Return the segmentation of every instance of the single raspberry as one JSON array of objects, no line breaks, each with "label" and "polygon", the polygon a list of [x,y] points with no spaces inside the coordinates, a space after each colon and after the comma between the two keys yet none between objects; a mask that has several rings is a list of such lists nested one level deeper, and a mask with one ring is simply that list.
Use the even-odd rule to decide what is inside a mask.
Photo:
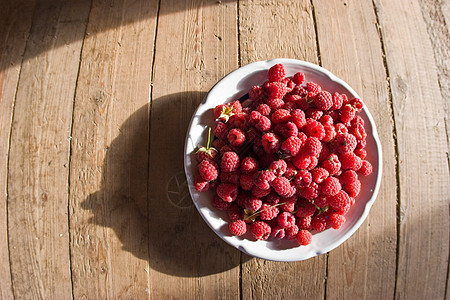
[{"label": "single raspberry", "polygon": [[271,97],[267,100],[266,104],[271,108],[269,109],[274,110],[282,108],[285,103],[282,98]]},{"label": "single raspberry", "polygon": [[297,203],[298,199],[299,198],[295,195],[292,196],[287,198],[283,198],[282,201],[283,204],[279,206],[282,211],[289,212],[294,212],[296,203]]},{"label": "single raspberry", "polygon": [[[238,113],[242,112],[242,107],[239,101],[237,100],[235,101],[225,105],[219,105],[219,106],[215,108],[214,113],[217,119],[227,123],[230,117]],[[220,110],[220,115],[219,112],[219,108]],[[219,114],[218,116],[216,115]]]},{"label": "single raspberry", "polygon": [[334,126],[333,125],[333,124],[332,124],[327,123],[323,124],[325,134],[323,139],[321,140],[324,142],[328,142],[332,141],[335,137],[336,135],[336,131]]},{"label": "single raspberry", "polygon": [[295,94],[288,94],[290,95],[286,95],[284,99],[286,103],[292,103],[297,104],[300,99],[303,98],[299,95]]},{"label": "single raspberry", "polygon": [[201,161],[198,167],[200,175],[204,180],[208,181],[212,181],[217,179],[219,173],[219,169],[217,165],[214,161],[206,159],[202,161]]},{"label": "single raspberry", "polygon": [[227,105],[225,104],[220,104],[216,106],[215,106],[213,110],[214,115],[215,119],[218,119],[222,113],[227,107]]},{"label": "single raspberry", "polygon": [[342,105],[347,105],[349,102],[349,100],[346,94],[341,94],[342,100],[342,102],[343,100]]},{"label": "single raspberry", "polygon": [[325,194],[321,193],[323,194],[319,194],[319,196],[313,200],[313,204],[317,207],[321,208],[325,208],[328,204],[328,198]]},{"label": "single raspberry", "polygon": [[320,153],[322,149],[322,144],[317,137],[308,137],[302,147],[303,151],[308,155],[317,157]]},{"label": "single raspberry", "polygon": [[299,138],[295,136],[291,136],[284,141],[281,146],[281,150],[287,154],[292,156],[296,156],[299,152],[302,144],[300,139]]},{"label": "single raspberry", "polygon": [[214,160],[216,157],[218,153],[218,151],[214,148],[210,146],[211,142],[211,128],[209,128],[208,132],[208,136],[207,143],[206,147],[203,146],[199,148],[196,153],[197,153],[197,160],[200,162],[206,159]]},{"label": "single raspberry", "polygon": [[244,207],[249,210],[254,211],[256,211],[260,209],[262,205],[262,200],[258,198],[251,196],[249,197],[247,197],[244,202]]},{"label": "single raspberry", "polygon": [[284,109],[277,109],[276,112],[275,110],[271,116],[271,120],[273,124],[285,123],[290,120],[291,115],[289,111]]},{"label": "single raspberry", "polygon": [[262,189],[254,185],[251,191],[252,195],[259,198],[262,198],[268,195],[271,191],[271,189]]},{"label": "single raspberry", "polygon": [[246,191],[251,191],[253,187],[254,183],[253,182],[253,174],[242,174],[239,179],[240,185],[241,188]]},{"label": "single raspberry", "polygon": [[308,165],[306,169],[308,170],[312,170],[317,167],[318,163],[318,158],[314,156],[310,156],[311,160],[310,158],[310,164]]},{"label": "single raspberry", "polygon": [[266,198],[265,200],[267,204],[274,205],[278,204],[280,202],[281,198],[277,193],[273,192],[271,192]]},{"label": "single raspberry", "polygon": [[306,82],[306,87],[308,94],[307,96],[310,98],[312,98],[316,96],[316,95],[322,91],[321,85],[320,87],[317,83],[312,82],[308,82],[307,84]]},{"label": "single raspberry", "polygon": [[305,111],[306,118],[311,118],[316,120],[320,120],[321,119],[323,115],[323,111],[319,109],[315,108],[310,108]]},{"label": "single raspberry", "polygon": [[309,119],[306,119],[306,124],[303,128],[304,133],[309,137],[315,137],[321,140],[325,137],[325,132],[324,128],[322,124],[316,120],[311,118],[307,118]]},{"label": "single raspberry", "polygon": [[312,107],[312,101],[311,99],[307,97],[302,97],[297,103],[297,108],[302,110],[305,111],[306,111]]},{"label": "single raspberry", "polygon": [[236,148],[228,144],[224,146],[220,149],[219,155],[220,153],[220,156],[224,156],[222,155],[226,152],[236,152]]},{"label": "single raspberry", "polygon": [[276,177],[271,183],[272,188],[273,186],[274,191],[282,197],[287,197],[290,193],[291,189],[291,185],[288,179],[284,177]]},{"label": "single raspberry", "polygon": [[229,224],[229,229],[232,235],[239,236],[240,236],[246,233],[247,229],[246,224],[243,220],[236,220]]},{"label": "single raspberry", "polygon": [[309,186],[312,182],[312,176],[310,172],[306,170],[298,170],[298,172],[295,176],[294,181],[296,185],[300,187],[304,187]]},{"label": "single raspberry", "polygon": [[238,220],[242,220],[244,216],[243,210],[237,205],[233,203],[234,204],[231,204],[227,212],[228,214],[228,216],[231,222]]},{"label": "single raspberry", "polygon": [[373,172],[373,168],[372,164],[368,161],[367,160],[363,160],[361,166],[358,170],[358,173],[364,176],[368,176],[369,175]]},{"label": "single raspberry", "polygon": [[262,140],[261,141],[264,148],[265,152],[271,154],[275,153],[280,149],[281,143],[278,137],[273,133],[267,133],[262,136]]},{"label": "single raspberry", "polygon": [[259,119],[262,115],[259,111],[255,110],[251,111],[251,112],[249,116],[249,121],[248,121],[250,125],[255,126],[255,125],[258,121]]},{"label": "single raspberry", "polygon": [[299,154],[294,157],[293,158],[292,162],[297,169],[307,169],[311,163],[312,159],[312,157],[302,152],[299,153]]},{"label": "single raspberry", "polygon": [[301,245],[305,246],[310,244],[312,240],[312,235],[310,231],[306,230],[300,230],[298,234],[297,235],[297,242]]},{"label": "single raspberry", "polygon": [[354,107],[348,104],[346,105],[344,105],[340,110],[340,118],[343,123],[347,123],[351,121],[355,116],[357,111],[356,110]]},{"label": "single raspberry", "polygon": [[292,78],[293,82],[297,85],[299,85],[303,84],[305,80],[305,76],[303,72],[297,72]]},{"label": "single raspberry", "polygon": [[271,163],[269,169],[278,177],[283,175],[286,171],[287,167],[287,163],[283,160],[276,160]]},{"label": "single raspberry", "polygon": [[239,158],[238,153],[229,151],[230,152],[225,152],[222,157],[220,165],[222,171],[225,172],[230,172],[237,171],[239,167]]},{"label": "single raspberry", "polygon": [[293,226],[285,228],[285,239],[289,240],[293,240],[296,239],[297,235],[299,231],[299,230],[298,226],[294,224]]},{"label": "single raspberry", "polygon": [[333,95],[333,104],[331,108],[333,110],[338,110],[342,107],[343,101],[343,97],[337,92],[336,91]]},{"label": "single raspberry", "polygon": [[276,125],[274,131],[278,134],[284,137],[284,138],[288,138],[292,136],[298,136],[298,129],[296,125],[292,122],[286,122],[288,123],[280,124]]},{"label": "single raspberry", "polygon": [[312,229],[317,231],[319,232],[324,231],[327,227],[327,220],[325,215],[321,214],[314,216],[311,221],[311,225]]},{"label": "single raspberry", "polygon": [[282,99],[285,95],[287,92],[286,86],[284,83],[280,82],[272,82],[268,84],[268,89],[270,98],[275,98]]},{"label": "single raspberry", "polygon": [[202,178],[203,177],[199,175],[194,178],[194,185],[195,189],[199,192],[203,192],[208,190],[210,189],[210,185],[209,181]]},{"label": "single raspberry", "polygon": [[324,114],[320,119],[319,122],[323,125],[327,124],[332,125],[334,124],[334,121],[332,117],[328,114]]},{"label": "single raspberry", "polygon": [[336,210],[338,210],[350,204],[350,198],[348,194],[343,190],[340,190],[337,194],[328,198],[328,202],[331,207]]},{"label": "single raspberry", "polygon": [[359,148],[355,149],[354,153],[363,160],[365,159],[367,155],[367,151],[365,149],[361,148],[357,149]]},{"label": "single raspberry", "polygon": [[227,183],[222,183],[217,186],[216,192],[218,196],[222,199],[227,202],[231,202],[235,201],[238,195],[238,189],[236,185]]},{"label": "single raspberry", "polygon": [[249,118],[249,114],[246,112],[240,112],[242,113],[238,113],[230,117],[229,122],[230,126],[233,126],[234,128],[245,129],[248,127]]},{"label": "single raspberry", "polygon": [[301,141],[303,145],[304,143],[308,137],[304,132],[299,132],[297,137],[301,140]]},{"label": "single raspberry", "polygon": [[217,138],[225,140],[227,139],[227,135],[229,130],[229,126],[225,123],[220,121],[217,121],[213,129],[214,136],[219,137]]},{"label": "single raspberry", "polygon": [[349,101],[349,104],[355,108],[357,112],[361,112],[362,109],[364,105],[361,99],[357,98],[354,98]]},{"label": "single raspberry", "polygon": [[285,174],[284,172],[284,176],[290,180],[294,179],[295,175],[297,174],[297,170],[295,166],[293,165],[291,161],[287,161],[287,168]]},{"label": "single raspberry", "polygon": [[[367,135],[367,134],[365,131],[364,125],[359,123],[354,123],[356,124],[351,125],[349,129],[349,133],[353,134],[358,141],[366,139]],[[357,117],[359,117],[358,115]]]},{"label": "single raspberry", "polygon": [[279,214],[276,220],[277,220],[278,225],[283,228],[286,228],[294,226],[295,224],[296,219],[295,218],[290,212],[283,212]]},{"label": "single raspberry", "polygon": [[271,236],[278,239],[283,239],[285,236],[285,229],[282,227],[277,225],[273,225],[271,229]]},{"label": "single raspberry", "polygon": [[264,116],[261,115],[257,121],[256,120],[255,128],[261,132],[265,132],[269,130],[270,130],[271,126],[272,125],[270,120],[268,117]]},{"label": "single raspberry", "polygon": [[239,171],[234,171],[232,172],[221,172],[219,176],[221,184],[222,183],[231,183],[236,185],[240,184],[239,183],[240,174]]},{"label": "single raspberry", "polygon": [[231,204],[231,203],[225,201],[220,198],[219,196],[215,195],[214,196],[212,202],[213,207],[217,209],[222,211],[226,211],[230,208]]},{"label": "single raspberry", "polygon": [[243,158],[240,164],[240,169],[241,173],[246,174],[250,174],[256,172],[258,169],[258,165],[259,167],[258,161],[253,157],[249,156],[244,158]]},{"label": "single raspberry", "polygon": [[311,216],[307,216],[309,217],[298,217],[297,220],[296,225],[298,226],[300,230],[312,230],[311,223]]},{"label": "single raspberry", "polygon": [[347,192],[347,194],[351,197],[355,197],[360,193],[361,187],[361,182],[358,180],[356,180],[356,181],[350,184],[344,184],[343,189],[343,190]]},{"label": "single raspberry", "polygon": [[251,232],[253,236],[256,240],[265,240],[269,238],[271,231],[271,227],[265,222],[261,221],[257,221],[251,224]]},{"label": "single raspberry", "polygon": [[291,114],[291,120],[297,127],[299,129],[306,125],[306,117],[304,111],[300,109],[295,109]]},{"label": "single raspberry", "polygon": [[323,142],[322,143],[322,148],[318,156],[318,159],[320,163],[327,159],[331,153],[329,145]]},{"label": "single raspberry", "polygon": [[319,187],[317,183],[313,182],[308,186],[299,188],[297,195],[301,197],[310,200],[315,198],[318,197],[319,193]]},{"label": "single raspberry", "polygon": [[311,172],[312,177],[312,181],[318,184],[322,183],[329,175],[329,173],[326,169],[319,167],[314,169]]},{"label": "single raspberry", "polygon": [[296,109],[297,109],[297,105],[295,103],[291,102],[287,102],[285,101],[284,105],[280,108],[287,110],[291,113]]},{"label": "single raspberry", "polygon": [[341,185],[338,179],[334,177],[331,176],[327,178],[320,184],[320,191],[325,195],[329,196],[333,196],[337,194],[341,189]]},{"label": "single raspberry", "polygon": [[346,220],[344,216],[336,213],[331,213],[328,217],[327,221],[327,225],[334,229],[340,229],[343,224],[345,221]]},{"label": "single raspberry", "polygon": [[342,123],[337,123],[333,126],[335,127],[336,134],[343,134],[348,133],[348,128]]},{"label": "single raspberry", "polygon": [[241,129],[235,128],[229,131],[227,136],[229,143],[233,146],[239,147],[240,146],[244,144],[245,140],[245,134]]},{"label": "single raspberry", "polygon": [[321,166],[328,171],[330,175],[334,175],[338,173],[338,172],[341,168],[341,164],[337,155],[335,154],[330,154],[323,162],[322,160]]},{"label": "single raspberry", "polygon": [[321,110],[329,110],[333,105],[333,99],[331,93],[330,93],[326,91],[321,91],[316,95],[314,99],[314,103],[317,108]]},{"label": "single raspberry", "polygon": [[342,153],[339,157],[339,159],[341,163],[342,170],[345,170],[350,169],[356,171],[358,171],[362,164],[362,160],[355,154],[352,152],[344,152],[346,153]]},{"label": "single raspberry", "polygon": [[357,143],[355,136],[349,133],[341,133],[343,134],[338,134],[335,139],[335,144],[339,153],[352,152],[355,150]]},{"label": "single raspberry", "polygon": [[257,110],[261,115],[266,116],[266,117],[270,115],[271,111],[270,107],[268,106],[270,105],[264,104],[260,104],[257,109]]},{"label": "single raspberry", "polygon": [[342,215],[344,216],[349,210],[353,204],[352,203],[352,199],[354,199],[355,198],[350,198],[350,202],[341,207],[337,208],[334,209],[334,212],[340,215]]},{"label": "single raspberry", "polygon": [[339,178],[342,183],[345,184],[351,184],[358,180],[358,175],[355,171],[351,170],[346,170],[341,174]]},{"label": "single raspberry", "polygon": [[267,77],[270,82],[282,81],[285,77],[286,73],[283,65],[281,64],[275,64],[270,68],[268,72]]},{"label": "single raspberry", "polygon": [[259,216],[261,220],[272,220],[276,218],[279,213],[279,209],[277,206],[273,206],[265,203],[263,203],[260,209],[260,214]]},{"label": "single raspberry", "polygon": [[276,177],[276,175],[272,172],[268,170],[265,170],[261,171],[257,171],[259,172],[255,173],[254,180],[255,187],[256,186],[264,190],[266,190],[270,188],[272,182]]},{"label": "single raspberry", "polygon": [[304,200],[298,202],[296,214],[297,217],[308,217],[312,216],[315,212],[316,211],[316,207],[311,203],[308,201]]},{"label": "single raspberry", "polygon": [[302,85],[296,85],[291,92],[291,94],[293,94],[298,95],[302,97],[306,97],[308,93],[306,89],[307,88]]},{"label": "single raspberry", "polygon": [[262,94],[263,93],[262,88],[261,86],[252,86],[249,92],[249,98],[253,100],[257,100]]}]

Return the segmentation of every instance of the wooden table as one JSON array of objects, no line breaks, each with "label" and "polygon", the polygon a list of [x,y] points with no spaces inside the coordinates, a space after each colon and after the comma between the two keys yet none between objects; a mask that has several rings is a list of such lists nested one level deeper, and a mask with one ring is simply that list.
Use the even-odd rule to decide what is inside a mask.
[{"label": "wooden table", "polygon": [[[348,0],[340,1],[318,0],[189,0],[73,0],[0,0],[0,189],[0,294],[2,299],[128,298],[179,299],[448,299],[449,217],[450,184],[449,171],[450,2],[435,0]],[[222,241],[205,224],[188,196],[183,169],[183,149],[186,130],[193,111],[214,83],[232,70],[252,62],[277,57],[295,58],[321,65],[346,81],[362,96],[376,122],[383,149],[383,176],[379,195],[366,221],[350,239],[331,252],[308,260],[294,263],[271,262],[246,256]]]}]

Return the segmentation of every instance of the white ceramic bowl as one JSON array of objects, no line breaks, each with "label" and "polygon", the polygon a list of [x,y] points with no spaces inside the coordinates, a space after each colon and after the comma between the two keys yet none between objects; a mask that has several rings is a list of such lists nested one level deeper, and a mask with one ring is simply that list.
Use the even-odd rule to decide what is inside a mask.
[{"label": "white ceramic bowl", "polygon": [[194,154],[199,145],[206,145],[208,127],[213,127],[215,122],[212,110],[218,104],[230,102],[239,98],[246,94],[252,86],[262,84],[266,79],[268,69],[275,64],[280,63],[284,65],[288,77],[300,71],[304,73],[307,81],[314,81],[327,91],[345,93],[350,98],[356,97],[360,98],[354,90],[347,84],[322,67],[303,61],[291,59],[274,59],[274,60],[255,62],[242,67],[230,73],[217,83],[208,93],[194,114],[187,132],[185,144],[185,170],[191,195],[194,203],[202,217],[215,233],[226,242],[249,255],[273,261],[295,261],[304,260],[328,252],[340,245],[358,229],[365,219],[376,198],[380,185],[382,169],[382,157],[381,148],[374,121],[365,105],[360,115],[364,120],[367,134],[367,142],[366,149],[368,154],[367,159],[373,164],[373,173],[369,176],[360,176],[362,187],[355,204],[346,215],[346,221],[339,230],[329,229],[322,232],[313,234],[312,244],[305,246],[297,246],[295,242],[270,238],[265,241],[255,241],[250,238],[248,233],[242,237],[231,236],[228,229],[227,213],[216,210],[211,203],[213,195],[211,191],[200,193],[195,190],[193,183],[194,178],[197,173],[197,163]]}]

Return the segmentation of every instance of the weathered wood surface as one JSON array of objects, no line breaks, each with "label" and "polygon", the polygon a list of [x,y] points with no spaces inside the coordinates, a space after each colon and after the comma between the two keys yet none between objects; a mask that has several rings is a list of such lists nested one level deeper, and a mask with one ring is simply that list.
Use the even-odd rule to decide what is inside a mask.
[{"label": "weathered wood surface", "polygon": [[[450,186],[449,163],[449,38],[450,6],[447,0],[372,1],[192,0],[144,0],[22,1],[0,0],[0,177],[0,298],[169,299],[448,299],[449,215]],[[297,263],[281,263],[252,258],[227,245],[208,228],[192,204],[186,188],[182,157],[185,133],[192,113],[215,82],[240,65],[277,57],[297,58],[322,65],[347,82],[361,95],[375,120],[383,151],[383,179],[378,197],[367,219],[352,237],[330,253]]]}]

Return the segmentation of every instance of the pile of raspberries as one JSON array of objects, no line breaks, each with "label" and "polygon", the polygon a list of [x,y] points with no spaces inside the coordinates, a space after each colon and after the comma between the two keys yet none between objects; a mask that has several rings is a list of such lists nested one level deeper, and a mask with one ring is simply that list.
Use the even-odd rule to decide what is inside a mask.
[{"label": "pile of raspberries", "polygon": [[299,245],[307,245],[311,243],[313,232],[320,232],[329,228],[339,229],[345,221],[345,216],[353,204],[361,189],[360,177],[372,174],[372,164],[366,160],[366,134],[363,120],[358,114],[363,108],[363,102],[357,98],[349,99],[346,94],[330,93],[314,82],[305,82],[305,73],[299,72],[287,78],[283,64],[276,64],[269,69],[266,83],[251,88],[246,99],[216,106],[213,111],[216,121],[212,136],[209,128],[208,145],[197,150],[198,172],[193,184],[198,192],[215,189],[212,206],[228,213],[230,234],[240,236],[250,232],[249,239],[264,240],[270,238],[293,240]]}]

